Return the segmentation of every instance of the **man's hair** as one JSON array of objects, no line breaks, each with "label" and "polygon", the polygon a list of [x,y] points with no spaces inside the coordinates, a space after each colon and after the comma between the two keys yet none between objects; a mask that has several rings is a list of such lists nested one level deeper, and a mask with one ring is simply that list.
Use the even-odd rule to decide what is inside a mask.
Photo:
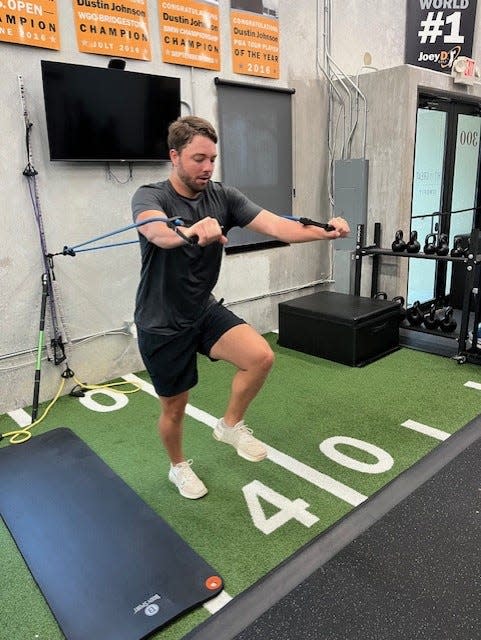
[{"label": "man's hair", "polygon": [[185,146],[189,144],[195,135],[200,135],[208,138],[217,144],[218,139],[217,134],[213,126],[205,119],[195,116],[186,116],[179,118],[170,124],[168,131],[168,148],[180,152]]}]

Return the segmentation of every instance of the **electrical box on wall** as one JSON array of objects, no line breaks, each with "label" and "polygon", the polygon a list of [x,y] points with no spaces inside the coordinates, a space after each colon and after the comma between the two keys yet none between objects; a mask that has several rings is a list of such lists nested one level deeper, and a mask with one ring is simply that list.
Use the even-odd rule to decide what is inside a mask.
[{"label": "electrical box on wall", "polygon": [[474,59],[464,56],[460,56],[453,62],[451,74],[455,83],[470,85],[474,84],[476,78],[480,78],[480,70]]},{"label": "electrical box on wall", "polygon": [[358,224],[366,224],[367,220],[368,188],[369,160],[364,158],[350,159],[336,160],[334,168],[334,214],[346,218],[351,228],[351,233],[348,238],[336,240],[334,245],[335,249],[333,261],[333,275],[336,282],[336,291],[343,293],[352,293],[354,285],[354,264],[352,257],[356,243],[355,230]]},{"label": "electrical box on wall", "polygon": [[[351,229],[355,229],[358,224],[366,224],[367,215],[368,174],[369,162],[366,158],[350,159],[336,160],[334,168],[334,215],[345,217],[349,222]],[[336,241],[336,249],[353,250],[355,246],[355,234],[351,234],[348,238]]]}]

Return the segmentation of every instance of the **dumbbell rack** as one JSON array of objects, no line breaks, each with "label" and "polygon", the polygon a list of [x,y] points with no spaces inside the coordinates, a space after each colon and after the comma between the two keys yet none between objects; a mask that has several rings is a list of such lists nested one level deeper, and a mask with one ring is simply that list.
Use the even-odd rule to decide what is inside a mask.
[{"label": "dumbbell rack", "polygon": [[[380,256],[390,256],[398,258],[419,259],[464,263],[466,271],[466,275],[459,334],[450,338],[458,341],[457,352],[453,357],[460,364],[468,361],[481,365],[481,348],[477,348],[477,329],[481,314],[480,303],[481,296],[477,295],[477,289],[475,285],[481,263],[481,229],[472,229],[469,246],[471,249],[467,257],[440,256],[436,254],[397,252],[380,247],[381,229],[380,223],[374,223],[374,244],[365,246],[365,225],[361,224],[357,225],[355,261],[354,295],[360,295],[362,261],[365,256],[372,256],[371,287],[371,298],[378,291],[379,261]],[[468,350],[467,346],[469,341],[469,325],[473,293],[476,301],[474,316],[472,345]],[[434,332],[426,330],[425,334]],[[417,327],[416,331],[424,331]]]}]

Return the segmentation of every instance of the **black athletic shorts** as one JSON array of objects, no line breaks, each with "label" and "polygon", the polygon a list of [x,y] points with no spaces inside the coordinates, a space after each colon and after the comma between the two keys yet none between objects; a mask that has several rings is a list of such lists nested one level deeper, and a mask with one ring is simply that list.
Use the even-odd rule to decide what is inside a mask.
[{"label": "black athletic shorts", "polygon": [[212,305],[193,327],[173,335],[166,336],[150,332],[146,332],[138,328],[138,343],[141,356],[158,396],[170,397],[181,393],[190,389],[196,385],[198,380],[197,361],[197,352],[208,356],[213,346],[225,332],[236,326],[246,322],[223,306],[221,302],[217,302]]}]

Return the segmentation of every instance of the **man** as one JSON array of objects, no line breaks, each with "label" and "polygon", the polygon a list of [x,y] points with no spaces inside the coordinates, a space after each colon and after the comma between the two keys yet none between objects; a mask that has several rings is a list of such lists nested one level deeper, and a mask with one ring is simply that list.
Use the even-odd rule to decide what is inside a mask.
[{"label": "man", "polygon": [[193,500],[207,494],[207,488],[191,468],[192,461],[185,458],[182,446],[183,419],[190,389],[197,383],[197,352],[201,353],[213,360],[226,360],[238,369],[232,380],[231,392],[223,418],[218,421],[213,434],[216,440],[232,445],[239,455],[250,461],[260,461],[266,457],[266,446],[257,439],[243,421],[246,410],[266,379],[274,359],[270,346],[254,329],[215,300],[211,293],[217,282],[227,233],[234,226],[244,227],[276,238],[285,242],[298,242],[345,237],[350,232],[346,221],[336,217],[329,222],[336,230],[328,232],[316,226],[304,226],[276,215],[253,203],[236,189],[211,181],[217,153],[217,134],[210,123],[198,117],[189,116],[177,119],[169,128],[168,141],[172,166],[169,180],[140,187],[132,198],[133,217],[137,224],[155,217],[180,218],[186,223],[180,230],[186,238],[198,238],[197,244],[189,244],[175,229],[160,221],[139,225],[142,261],[141,277],[136,300],[135,320],[137,327],[140,353],[160,400],[162,410],[158,425],[160,436],[170,459],[169,480],[175,484],[182,496]]}]

